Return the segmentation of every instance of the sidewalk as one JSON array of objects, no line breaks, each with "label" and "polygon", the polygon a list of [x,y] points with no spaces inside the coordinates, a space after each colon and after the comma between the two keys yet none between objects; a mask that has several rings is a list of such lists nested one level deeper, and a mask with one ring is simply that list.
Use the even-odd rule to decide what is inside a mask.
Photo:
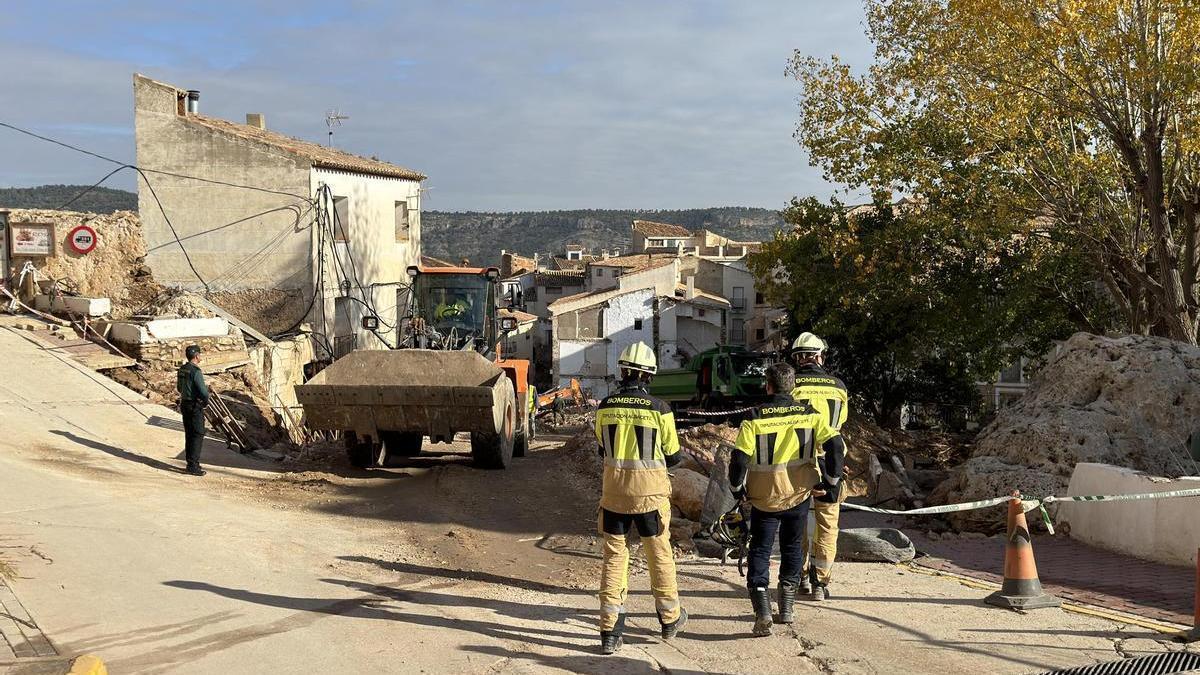
[{"label": "sidewalk", "polygon": [[0,577],[0,664],[17,659],[56,656],[58,653],[20,602],[2,577]]},{"label": "sidewalk", "polygon": [[[1061,535],[1035,535],[1033,546],[1040,579],[1046,591],[1062,599],[1186,626],[1192,626],[1195,570],[1189,568],[1152,562],[1090,546]],[[919,557],[913,562],[926,568],[958,574],[998,584],[1002,582],[1004,555],[1004,537],[979,538],[948,537],[934,541],[925,535],[918,518],[887,517],[882,520],[873,514],[848,512],[843,515],[845,527],[887,526],[902,529],[926,557]]]}]

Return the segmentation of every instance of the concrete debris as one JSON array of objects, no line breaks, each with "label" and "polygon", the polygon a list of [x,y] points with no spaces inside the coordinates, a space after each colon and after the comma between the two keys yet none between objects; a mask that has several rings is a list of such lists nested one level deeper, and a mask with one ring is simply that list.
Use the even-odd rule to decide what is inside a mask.
[{"label": "concrete debris", "polygon": [[[1173,478],[1194,470],[1184,447],[1200,416],[1200,348],[1164,339],[1138,336],[1112,338],[1079,333],[1064,343],[1055,357],[1041,370],[1027,395],[1001,412],[980,434],[970,459],[958,468],[931,495],[932,503],[948,503],[994,497],[1018,489],[1030,497],[1065,493],[1074,465],[1085,462],[1104,463]],[[950,520],[957,527],[991,532],[1003,527],[1003,515],[998,508],[953,515]]]}]

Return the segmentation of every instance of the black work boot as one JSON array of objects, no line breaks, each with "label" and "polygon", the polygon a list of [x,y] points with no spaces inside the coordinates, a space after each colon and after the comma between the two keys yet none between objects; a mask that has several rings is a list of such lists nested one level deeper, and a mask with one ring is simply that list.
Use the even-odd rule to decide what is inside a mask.
[{"label": "black work boot", "polygon": [[814,601],[823,601],[831,599],[831,595],[826,584],[814,584],[810,598]]},{"label": "black work boot", "polygon": [[794,606],[797,594],[797,585],[793,583],[780,581],[778,589],[779,624],[792,624],[794,620]]},{"label": "black work boot", "polygon": [[803,596],[809,596],[812,592],[812,584],[807,573],[802,575],[798,581],[797,594]]},{"label": "black work boot", "polygon": [[625,614],[621,612],[612,631],[601,631],[601,653],[605,655],[609,655],[613,654],[620,649],[623,644],[622,636],[625,620]]},{"label": "black work boot", "polygon": [[755,616],[755,620],[752,632],[754,636],[768,636],[772,634],[772,615],[768,588],[754,588],[749,590]]},{"label": "black work boot", "polygon": [[661,636],[663,640],[671,639],[676,636],[682,627],[687,623],[688,617],[686,610],[681,607],[679,616],[674,622],[667,624],[662,624],[662,629]]}]

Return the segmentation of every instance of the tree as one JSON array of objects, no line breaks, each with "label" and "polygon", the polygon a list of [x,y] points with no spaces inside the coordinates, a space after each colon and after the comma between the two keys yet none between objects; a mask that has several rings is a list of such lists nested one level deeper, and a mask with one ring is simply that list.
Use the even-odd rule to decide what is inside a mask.
[{"label": "tree", "polygon": [[1047,239],[1072,265],[1089,265],[1120,310],[1125,329],[1196,343],[1200,308],[1197,297],[1200,184],[1197,125],[1200,116],[1200,8],[1184,0],[868,0],[868,34],[876,48],[874,65],[861,77],[836,58],[822,61],[797,52],[789,70],[804,86],[797,138],[830,179],[849,184],[936,198],[960,191],[995,216],[973,226],[1007,229],[1010,236]]},{"label": "tree", "polygon": [[[963,228],[964,214],[952,204],[911,201],[893,205],[884,194],[877,194],[873,205],[848,209],[839,203],[824,204],[813,198],[795,200],[784,214],[793,231],[781,234],[749,258],[750,269],[762,280],[769,302],[789,308],[795,331],[811,330],[829,341],[838,371],[863,408],[881,425],[895,426],[904,402],[923,402],[947,405],[973,404],[977,396],[973,383],[988,378],[1017,356],[1043,354],[1050,340],[1070,334],[1078,327],[1053,283],[1071,285],[1081,271],[1043,239],[979,235],[995,228]],[[1078,291],[1071,296],[1083,315],[1099,316],[1093,305],[1101,302],[1094,292]]]}]

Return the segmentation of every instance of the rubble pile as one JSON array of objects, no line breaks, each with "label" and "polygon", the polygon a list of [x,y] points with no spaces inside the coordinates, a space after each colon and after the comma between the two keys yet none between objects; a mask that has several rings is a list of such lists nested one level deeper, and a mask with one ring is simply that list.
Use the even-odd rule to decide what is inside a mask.
[{"label": "rubble pile", "polygon": [[[1139,336],[1107,337],[1078,333],[1063,344],[1056,356],[1041,370],[1027,395],[1003,411],[979,434],[973,454],[930,495],[935,503],[951,503],[1005,495],[1015,489],[1033,497],[1064,493],[1077,462],[1100,462],[1173,478],[1196,470],[1184,448],[1189,435],[1196,431],[1200,417],[1200,348],[1164,339]],[[956,527],[986,532],[1002,528],[1002,519],[990,510],[962,513],[951,519]]]}]

